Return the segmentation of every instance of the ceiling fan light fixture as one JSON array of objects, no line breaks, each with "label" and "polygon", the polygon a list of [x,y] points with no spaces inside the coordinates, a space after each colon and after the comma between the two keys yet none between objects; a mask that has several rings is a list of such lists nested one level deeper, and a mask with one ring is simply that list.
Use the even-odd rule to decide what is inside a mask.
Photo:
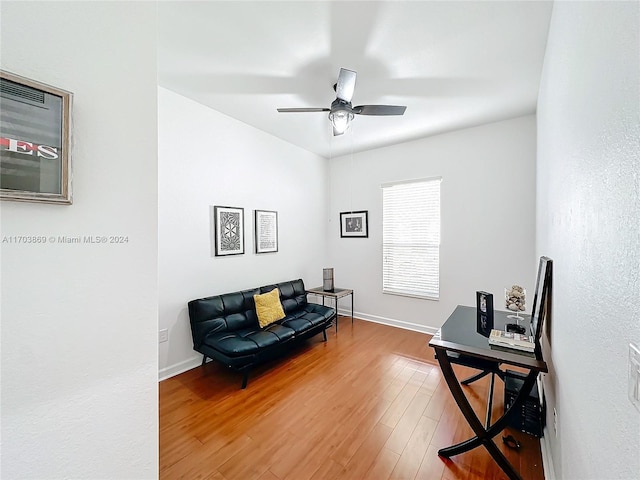
[{"label": "ceiling fan light fixture", "polygon": [[354,118],[355,114],[376,116],[387,115],[403,115],[407,106],[385,105],[362,105],[353,107],[351,101],[354,91],[356,79],[356,72],[351,70],[341,68],[339,73],[338,82],[333,86],[336,93],[336,98],[331,104],[331,108],[318,108],[314,107],[310,108],[306,107],[300,108],[278,108],[277,112],[329,112],[328,117],[333,127],[333,136],[342,135],[349,127],[351,122]]},{"label": "ceiling fan light fixture", "polygon": [[344,133],[348,128],[350,124],[354,117],[353,113],[347,110],[339,109],[340,110],[335,110],[329,113],[329,118],[332,123],[333,127],[338,134]]}]

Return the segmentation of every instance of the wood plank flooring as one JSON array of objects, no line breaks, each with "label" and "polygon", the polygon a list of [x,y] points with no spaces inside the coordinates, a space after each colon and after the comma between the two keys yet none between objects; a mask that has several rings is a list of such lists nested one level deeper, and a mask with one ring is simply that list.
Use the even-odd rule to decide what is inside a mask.
[{"label": "wood plank flooring", "polygon": [[[438,457],[436,450],[473,436],[456,405],[427,344],[430,336],[356,319],[352,327],[350,318],[341,316],[338,335],[331,328],[326,344],[318,334],[287,356],[256,369],[251,376],[246,390],[240,390],[241,376],[215,363],[206,364],[160,383],[160,479],[251,480],[317,480],[364,479],[371,480],[406,479],[447,480],[502,479],[506,477],[483,447],[447,460]],[[519,451],[511,450],[500,442],[499,446],[510,462],[518,468],[524,480],[543,480],[543,473],[539,440],[520,432],[508,430],[523,445]],[[485,378],[465,389],[479,416],[483,421],[489,381]],[[494,413],[496,419],[503,406],[502,382],[495,380]],[[455,367],[460,379],[475,372],[469,369]]]}]

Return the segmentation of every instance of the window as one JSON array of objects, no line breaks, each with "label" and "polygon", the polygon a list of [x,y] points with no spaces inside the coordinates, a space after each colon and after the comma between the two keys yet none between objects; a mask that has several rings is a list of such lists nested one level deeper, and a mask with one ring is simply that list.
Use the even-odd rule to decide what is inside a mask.
[{"label": "window", "polygon": [[382,185],[383,193],[383,293],[387,293],[433,299],[439,299],[439,258],[440,236],[440,189],[441,177]]}]

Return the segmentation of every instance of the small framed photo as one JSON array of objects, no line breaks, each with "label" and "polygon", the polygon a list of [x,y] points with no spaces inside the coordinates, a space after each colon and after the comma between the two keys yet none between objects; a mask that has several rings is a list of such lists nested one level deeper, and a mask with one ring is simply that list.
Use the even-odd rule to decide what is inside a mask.
[{"label": "small framed photo", "polygon": [[255,253],[269,253],[278,251],[278,225],[277,212],[273,211],[255,210],[254,220],[255,242]]},{"label": "small framed photo", "polygon": [[214,206],[215,242],[215,256],[222,256],[244,254],[244,208],[220,206]]},{"label": "small framed photo", "polygon": [[71,119],[72,93],[4,71],[0,71],[0,200],[62,204],[72,204],[71,179]]},{"label": "small framed photo", "polygon": [[368,238],[368,211],[359,211],[355,212],[340,212],[340,230],[342,238],[354,237],[357,238]]},{"label": "small framed photo", "polygon": [[477,332],[488,338],[494,325],[494,318],[493,295],[490,293],[483,291],[476,291],[477,307]]}]

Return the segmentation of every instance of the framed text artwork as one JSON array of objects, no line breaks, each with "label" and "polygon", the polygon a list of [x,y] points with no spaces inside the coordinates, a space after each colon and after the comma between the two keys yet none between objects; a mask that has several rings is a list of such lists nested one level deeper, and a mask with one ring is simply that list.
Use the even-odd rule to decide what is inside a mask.
[{"label": "framed text artwork", "polygon": [[278,252],[278,229],[277,212],[273,211],[255,210],[254,222],[255,240],[255,253],[263,253]]},{"label": "framed text artwork", "polygon": [[340,212],[340,231],[343,238],[353,237],[368,238],[368,211],[358,211],[356,212]]},{"label": "framed text artwork", "polygon": [[214,206],[214,214],[215,256],[220,256],[244,254],[244,209],[242,208],[219,206]]},{"label": "framed text artwork", "polygon": [[72,204],[71,179],[71,121],[72,93],[7,72],[0,70],[0,198],[4,200],[66,204]]}]

